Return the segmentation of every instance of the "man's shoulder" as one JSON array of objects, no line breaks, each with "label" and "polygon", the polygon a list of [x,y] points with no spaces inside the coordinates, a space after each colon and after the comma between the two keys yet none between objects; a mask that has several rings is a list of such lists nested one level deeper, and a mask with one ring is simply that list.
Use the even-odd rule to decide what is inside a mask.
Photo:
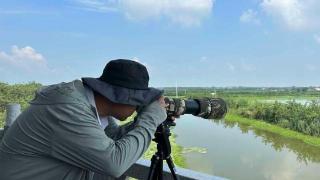
[{"label": "man's shoulder", "polygon": [[38,89],[35,94],[35,98],[29,103],[31,104],[58,104],[73,103],[84,104],[88,104],[85,93],[84,87],[82,81],[78,80],[73,80],[75,81],[68,82],[64,82],[47,86],[44,86]]}]

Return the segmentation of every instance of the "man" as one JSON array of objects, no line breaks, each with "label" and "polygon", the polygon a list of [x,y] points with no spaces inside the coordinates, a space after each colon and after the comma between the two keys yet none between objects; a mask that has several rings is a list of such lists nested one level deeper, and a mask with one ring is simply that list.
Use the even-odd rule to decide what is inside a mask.
[{"label": "man", "polygon": [[[120,59],[111,61],[106,66],[100,78],[84,78],[67,83],[62,83],[41,88],[37,91],[34,99],[30,102],[30,106],[20,115],[6,133],[0,146],[0,180],[92,180],[95,173],[106,176],[119,177],[142,156],[149,146],[158,125],[166,119],[165,103],[161,91],[157,89],[148,87],[149,76],[146,67],[135,61]],[[134,121],[122,126],[117,125],[113,118],[124,120],[138,110]]]}]

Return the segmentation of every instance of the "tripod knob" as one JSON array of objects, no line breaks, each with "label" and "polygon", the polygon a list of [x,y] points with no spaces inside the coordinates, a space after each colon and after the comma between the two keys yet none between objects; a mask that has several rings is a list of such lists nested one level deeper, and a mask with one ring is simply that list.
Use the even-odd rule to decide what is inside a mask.
[{"label": "tripod knob", "polygon": [[168,116],[165,122],[166,125],[169,126],[176,126],[176,123],[172,120],[170,116]]}]

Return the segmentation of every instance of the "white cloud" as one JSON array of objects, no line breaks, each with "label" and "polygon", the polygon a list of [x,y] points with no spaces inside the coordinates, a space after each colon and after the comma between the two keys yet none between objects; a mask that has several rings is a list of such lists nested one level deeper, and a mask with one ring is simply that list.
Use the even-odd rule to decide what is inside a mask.
[{"label": "white cloud", "polygon": [[243,60],[240,61],[242,62],[237,63],[233,63],[227,62],[226,65],[228,70],[233,72],[237,70],[237,71],[241,71],[250,72],[257,70],[256,69],[255,65],[251,64],[248,63]]},{"label": "white cloud", "polygon": [[28,46],[24,47],[25,48],[20,48],[16,46],[12,46],[10,55],[5,52],[1,51],[0,52],[0,63],[1,61],[4,63],[8,66],[14,67],[17,68],[28,71],[32,71],[36,69],[37,68],[43,68],[47,69],[47,63],[45,59],[42,54],[36,52],[32,47]]},{"label": "white cloud", "polygon": [[44,82],[48,82],[53,79],[59,77],[66,71],[49,68],[47,64],[47,61],[43,55],[37,52],[33,47],[27,46],[20,48],[17,46],[12,46],[11,51],[8,53],[0,50],[0,64],[1,68],[0,71],[2,75],[0,81],[15,82],[24,82],[33,81]]},{"label": "white cloud", "polygon": [[214,0],[74,0],[82,9],[100,12],[105,12],[116,11],[120,12],[125,15],[125,17],[131,20],[140,21],[161,18],[169,19],[169,21],[185,26],[195,26],[200,25],[202,20],[206,18],[211,14],[213,6]]},{"label": "white cloud", "polygon": [[258,17],[258,12],[251,9],[246,10],[248,11],[244,11],[240,17],[240,22],[247,23],[252,23],[258,25],[261,23]]},{"label": "white cloud", "polygon": [[242,69],[246,71],[252,71],[256,70],[256,67],[252,64],[247,63],[243,61],[242,61],[240,66],[241,66]]},{"label": "white cloud", "polygon": [[[264,177],[264,179],[275,180],[279,180],[279,179],[283,180],[302,179],[303,176],[306,171],[310,171],[314,167],[312,163],[308,164],[307,162],[306,164],[302,162],[297,162],[297,155],[289,150],[287,149],[280,151],[279,153],[279,158],[270,157],[270,159],[263,164],[262,167],[261,172]],[[317,165],[316,168],[318,168]]]},{"label": "white cloud", "polygon": [[77,7],[84,10],[99,12],[108,12],[117,11],[118,9],[118,0],[77,0],[73,1],[75,2],[81,5],[81,7]]},{"label": "white cloud", "polygon": [[316,66],[312,64],[306,64],[305,67],[308,71],[316,71],[317,70],[317,66]]},{"label": "white cloud", "polygon": [[58,11],[54,11],[48,10],[50,11],[44,11],[29,9],[18,8],[14,9],[1,9],[0,7],[0,14],[3,15],[59,15],[59,12]]},{"label": "white cloud", "polygon": [[226,64],[228,69],[231,71],[235,71],[235,69],[236,69],[234,65],[230,63],[228,63]]},{"label": "white cloud", "polygon": [[320,35],[319,34],[315,34],[314,37],[315,41],[320,44]]},{"label": "white cloud", "polygon": [[287,28],[295,30],[312,30],[320,28],[320,0],[262,0],[261,4],[260,4],[264,11],[268,14],[272,16]]},{"label": "white cloud", "polygon": [[203,55],[200,59],[201,64],[202,63],[209,62],[209,61],[208,57],[204,56]]}]

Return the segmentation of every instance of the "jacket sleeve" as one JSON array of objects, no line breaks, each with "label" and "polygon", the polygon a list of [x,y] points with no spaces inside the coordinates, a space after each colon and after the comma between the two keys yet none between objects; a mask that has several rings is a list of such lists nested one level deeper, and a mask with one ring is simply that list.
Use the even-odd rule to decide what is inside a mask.
[{"label": "jacket sleeve", "polygon": [[137,119],[135,118],[134,120],[122,125],[118,125],[113,117],[110,117],[108,121],[108,125],[104,130],[106,135],[114,140],[118,140],[123,136],[133,129],[137,124]]},{"label": "jacket sleeve", "polygon": [[51,156],[67,163],[102,174],[118,177],[122,175],[128,168],[140,158],[147,149],[155,133],[157,126],[165,120],[166,116],[164,108],[161,108],[158,102],[153,102],[148,106],[137,116],[134,128],[119,139],[115,141],[104,134],[104,131],[98,123],[96,117],[89,108],[87,109],[82,105],[61,105],[56,107],[55,111],[53,111],[58,119],[52,138],[52,145]]}]

